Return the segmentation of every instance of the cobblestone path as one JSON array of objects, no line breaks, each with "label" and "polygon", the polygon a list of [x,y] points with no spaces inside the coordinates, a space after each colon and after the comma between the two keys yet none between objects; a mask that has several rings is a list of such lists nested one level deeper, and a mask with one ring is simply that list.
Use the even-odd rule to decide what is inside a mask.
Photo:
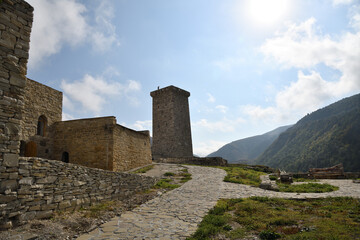
[{"label": "cobblestone path", "polygon": [[360,184],[355,184],[350,180],[323,180],[329,183],[340,187],[340,190],[329,193],[310,193],[306,194],[286,193],[282,193],[265,190],[240,184],[226,183],[222,181],[227,172],[220,169],[207,167],[187,166],[188,167],[193,179],[182,186],[148,202],[131,211],[125,213],[109,222],[104,224],[98,229],[77,239],[84,240],[125,239],[185,239],[193,233],[202,219],[206,214],[216,203],[219,198],[241,198],[253,196],[263,196],[289,198],[314,198],[332,196],[347,196],[360,198]]}]

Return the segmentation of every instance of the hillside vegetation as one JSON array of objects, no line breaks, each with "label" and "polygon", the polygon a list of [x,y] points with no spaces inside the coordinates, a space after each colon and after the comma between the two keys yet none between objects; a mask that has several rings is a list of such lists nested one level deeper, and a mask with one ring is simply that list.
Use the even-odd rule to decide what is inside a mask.
[{"label": "hillside vegetation", "polygon": [[309,114],[300,120],[298,123],[281,134],[273,143],[255,162],[256,163],[295,172],[300,171],[306,172],[309,168],[318,167],[329,167],[343,162],[345,171],[360,171],[360,93],[351,97],[342,100]]},{"label": "hillside vegetation", "polygon": [[265,151],[277,138],[280,134],[292,126],[283,126],[271,131],[264,134],[234,141],[230,143],[225,145],[215,152],[208,155],[208,157],[221,157],[225,159],[230,163],[235,163],[242,162],[251,163]]}]

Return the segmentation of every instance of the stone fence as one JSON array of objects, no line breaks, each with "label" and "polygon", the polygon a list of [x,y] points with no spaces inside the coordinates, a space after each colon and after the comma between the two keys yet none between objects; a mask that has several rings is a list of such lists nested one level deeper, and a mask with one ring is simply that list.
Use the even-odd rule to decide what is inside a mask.
[{"label": "stone fence", "polygon": [[50,218],[55,210],[71,210],[78,209],[83,206],[87,206],[104,200],[119,199],[123,199],[135,193],[149,188],[155,184],[156,178],[126,173],[114,172],[98,169],[89,168],[69,163],[64,163],[60,161],[42,159],[38,158],[30,158],[20,157],[19,159],[15,159],[4,160],[0,169],[0,228],[8,228],[22,222],[33,219]]},{"label": "stone fence", "polygon": [[194,158],[161,158],[153,160],[155,162],[160,163],[164,163],[183,164],[190,164],[208,166],[227,166],[227,160],[224,159],[220,157],[206,157],[202,158],[196,157],[192,157]]}]

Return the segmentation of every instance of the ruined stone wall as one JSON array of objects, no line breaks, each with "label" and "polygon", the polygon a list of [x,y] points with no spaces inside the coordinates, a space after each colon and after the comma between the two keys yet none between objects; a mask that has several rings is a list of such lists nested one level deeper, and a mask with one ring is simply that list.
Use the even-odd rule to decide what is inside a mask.
[{"label": "ruined stone wall", "polygon": [[69,162],[89,167],[98,168],[108,170],[113,170],[113,133],[116,122],[115,117],[104,117],[100,118],[84,119],[58,122],[53,125],[53,154],[52,159],[61,160],[64,152],[69,153]]},{"label": "ruined stone wall", "polygon": [[24,87],[26,82],[25,77],[27,70],[27,66],[29,46],[31,28],[33,19],[33,8],[23,0],[3,0],[0,4],[0,174],[4,173],[6,167],[10,167],[18,161],[20,124],[21,116],[21,111],[24,106]]},{"label": "ruined stone wall", "polygon": [[140,132],[129,129],[119,125],[116,125],[114,129],[114,156],[113,171],[125,171],[142,166],[147,165],[152,163],[151,149],[150,144],[150,139],[149,132],[147,131]]},{"label": "ruined stone wall", "polygon": [[[37,153],[35,157],[50,158],[52,154],[52,130],[52,124],[62,120],[62,92],[56,90],[27,78],[25,89],[25,107],[22,116],[21,128],[22,128],[21,140],[27,142],[31,141],[35,142]],[[46,120],[44,135],[37,135],[38,121],[40,116],[44,116]]]},{"label": "ruined stone wall", "polygon": [[189,108],[188,99],[190,93],[174,86],[170,86],[150,93],[153,99],[153,144],[152,148],[153,154],[153,158],[156,159],[162,157],[192,157],[193,155],[191,133]]},{"label": "ruined stone wall", "polygon": [[5,173],[1,174],[2,180],[0,184],[0,228],[7,228],[16,223],[33,219],[48,218],[57,210],[71,210],[78,209],[82,206],[87,206],[103,200],[118,199],[125,199],[130,195],[142,190],[148,189],[155,184],[156,180],[155,178],[132,174],[107,171],[98,169],[94,169],[68,163],[64,163],[60,161],[48,160],[37,158],[27,158],[21,157],[17,163],[12,166],[6,166]]}]

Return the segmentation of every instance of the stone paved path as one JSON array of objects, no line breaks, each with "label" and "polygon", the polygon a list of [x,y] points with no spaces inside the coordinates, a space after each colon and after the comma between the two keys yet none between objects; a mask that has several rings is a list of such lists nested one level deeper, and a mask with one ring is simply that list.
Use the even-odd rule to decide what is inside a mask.
[{"label": "stone paved path", "polygon": [[360,184],[355,184],[348,180],[323,180],[341,188],[336,192],[318,194],[312,193],[307,194],[285,193],[274,192],[244,185],[222,182],[226,172],[220,169],[214,168],[194,166],[186,166],[188,167],[193,179],[182,186],[148,202],[131,211],[125,213],[109,222],[104,224],[98,229],[77,239],[84,240],[123,239],[184,239],[192,234],[208,211],[215,205],[218,199],[223,198],[241,198],[253,196],[262,196],[292,198],[314,198],[330,196],[348,196],[360,198]]}]

